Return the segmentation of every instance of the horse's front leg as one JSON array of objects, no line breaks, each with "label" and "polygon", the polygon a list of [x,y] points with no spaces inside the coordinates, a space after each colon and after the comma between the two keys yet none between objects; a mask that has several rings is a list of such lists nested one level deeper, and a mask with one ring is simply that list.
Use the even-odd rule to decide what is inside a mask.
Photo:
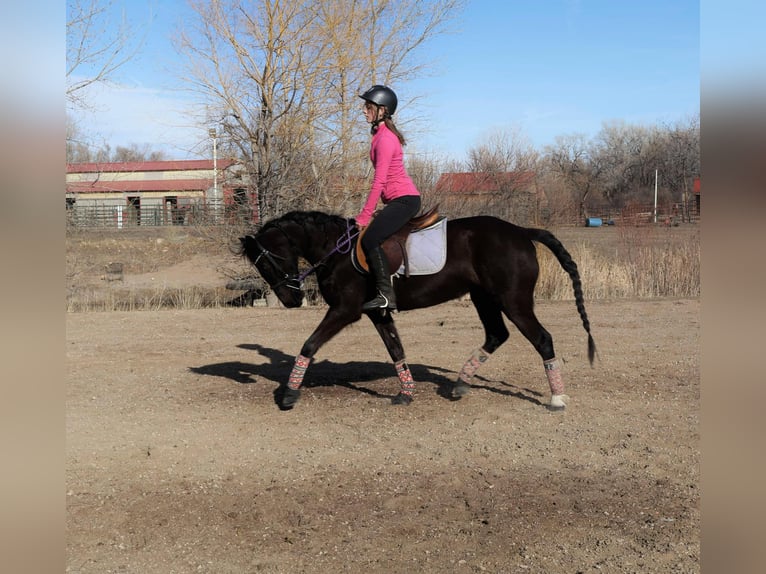
[{"label": "horse's front leg", "polygon": [[280,388],[281,395],[278,399],[278,403],[283,410],[291,409],[300,397],[300,391],[305,374],[312,359],[321,346],[327,342],[345,327],[361,318],[361,313],[335,307],[331,307],[323,319],[303,345],[299,354],[296,358],[286,386]]},{"label": "horse's front leg", "polygon": [[383,341],[395,366],[398,377],[400,381],[400,391],[392,400],[392,404],[400,404],[407,405],[411,403],[413,399],[413,394],[415,385],[414,380],[405,359],[405,353],[392,316],[390,312],[383,314],[376,312],[368,314],[370,318]]}]

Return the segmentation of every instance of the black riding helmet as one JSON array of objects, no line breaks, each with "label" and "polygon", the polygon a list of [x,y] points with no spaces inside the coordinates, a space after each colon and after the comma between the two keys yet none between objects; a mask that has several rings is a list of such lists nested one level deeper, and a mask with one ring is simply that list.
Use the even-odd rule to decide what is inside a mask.
[{"label": "black riding helmet", "polygon": [[379,85],[374,85],[358,97],[363,99],[379,106],[385,106],[389,117],[394,115],[398,102],[397,96],[394,91],[387,86]]}]

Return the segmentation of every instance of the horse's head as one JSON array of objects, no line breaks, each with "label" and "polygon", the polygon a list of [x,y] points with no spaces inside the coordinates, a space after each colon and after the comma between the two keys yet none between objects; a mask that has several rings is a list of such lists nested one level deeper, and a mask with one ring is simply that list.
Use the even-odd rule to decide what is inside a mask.
[{"label": "horse's head", "polygon": [[262,277],[269,285],[285,307],[292,308],[301,306],[304,295],[298,272],[298,257],[286,234],[280,228],[270,227],[254,235],[249,235],[240,238],[242,254],[255,266]]}]

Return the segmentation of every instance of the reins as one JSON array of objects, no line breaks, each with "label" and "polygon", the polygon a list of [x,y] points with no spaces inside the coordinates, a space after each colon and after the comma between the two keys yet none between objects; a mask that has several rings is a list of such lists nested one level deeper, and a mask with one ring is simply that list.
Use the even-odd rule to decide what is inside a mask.
[{"label": "reins", "polygon": [[[282,269],[275,259],[285,260],[285,258],[269,251],[260,244],[256,238],[255,242],[260,251],[253,263],[254,266],[264,256],[278,272],[283,275],[283,279],[272,286],[272,290],[284,284],[289,288],[299,290],[303,288],[303,283],[306,278],[313,273],[333,255],[336,253],[345,254],[349,253],[352,245],[352,240],[359,235],[359,231],[351,226],[350,220],[346,219],[346,230],[336,241],[335,247],[309,268],[296,276],[291,276]],[[284,230],[277,226],[279,230],[289,238]]]}]

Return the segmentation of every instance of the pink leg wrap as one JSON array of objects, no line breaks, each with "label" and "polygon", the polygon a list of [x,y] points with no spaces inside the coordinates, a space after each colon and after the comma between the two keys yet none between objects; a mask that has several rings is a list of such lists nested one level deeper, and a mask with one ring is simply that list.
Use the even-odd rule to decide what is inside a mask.
[{"label": "pink leg wrap", "polygon": [[489,354],[481,348],[476,348],[463,366],[459,374],[459,379],[465,383],[469,384],[480,366],[489,359]]},{"label": "pink leg wrap", "polygon": [[291,389],[296,390],[300,388],[306,371],[310,363],[311,358],[300,355],[298,355],[295,360],[294,366],[288,380],[288,387]]},{"label": "pink leg wrap", "polygon": [[558,362],[555,358],[544,362],[544,367],[552,395],[562,395],[564,392],[564,384]]},{"label": "pink leg wrap", "polygon": [[401,393],[407,395],[412,395],[415,387],[415,384],[412,375],[408,366],[404,359],[394,364],[401,384]]}]

